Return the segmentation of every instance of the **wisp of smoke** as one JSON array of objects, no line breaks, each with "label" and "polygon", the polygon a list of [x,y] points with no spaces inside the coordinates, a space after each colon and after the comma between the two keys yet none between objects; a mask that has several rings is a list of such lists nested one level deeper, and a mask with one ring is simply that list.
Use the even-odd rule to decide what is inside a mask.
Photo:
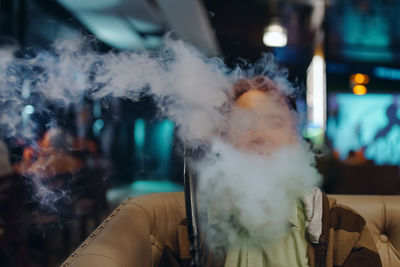
[{"label": "wisp of smoke", "polygon": [[[239,79],[259,75],[268,76],[284,94],[292,94],[296,92],[287,80],[287,72],[280,70],[269,55],[264,56],[260,61],[246,69],[237,68],[229,69],[220,58],[207,58],[193,47],[179,40],[172,40],[166,36],[164,46],[158,51],[126,52],[112,52],[105,54],[100,54],[88,48],[87,40],[69,40],[57,41],[51,51],[38,52],[35,58],[27,59],[18,59],[13,56],[13,49],[0,50],[0,127],[6,136],[21,135],[27,139],[36,137],[35,126],[27,117],[25,124],[21,115],[25,105],[29,103],[23,92],[24,86],[29,85],[31,92],[43,101],[47,101],[63,107],[79,102],[83,96],[98,99],[108,96],[127,98],[137,102],[143,96],[152,96],[156,102],[161,116],[166,116],[175,121],[179,138],[190,147],[197,147],[204,144],[212,144],[212,151],[198,164],[200,199],[200,206],[207,209],[209,227],[205,228],[212,241],[225,239],[232,245],[237,239],[239,234],[245,232],[255,240],[268,242],[278,239],[285,231],[292,204],[311,187],[317,184],[319,174],[311,167],[312,157],[304,147],[288,147],[275,152],[271,157],[265,158],[238,150],[226,143],[219,141],[220,133],[228,131],[226,105],[231,104],[230,93],[233,83]],[[42,182],[33,182],[37,198],[48,206],[59,199],[59,195],[45,187]],[[19,131],[23,123],[25,131]],[[214,230],[220,229],[221,236]],[[40,113],[40,104],[36,108]]]},{"label": "wisp of smoke", "polygon": [[[25,106],[32,103],[35,107],[35,112],[47,112],[46,107],[24,97],[24,86],[28,86],[31,94],[42,101],[63,107],[79,103],[84,96],[94,99],[99,99],[108,96],[127,98],[137,102],[142,96],[150,95],[154,98],[158,106],[160,116],[167,116],[176,122],[178,134],[183,141],[193,147],[200,145],[206,139],[210,138],[219,127],[224,118],[219,109],[227,100],[226,92],[231,84],[227,69],[220,58],[207,58],[194,48],[181,41],[175,41],[166,37],[164,47],[158,51],[126,52],[112,52],[105,54],[100,54],[90,49],[86,40],[65,40],[55,42],[52,51],[41,51],[33,58],[14,58],[15,48],[0,50],[1,57],[0,68],[0,126],[3,136],[10,137],[21,136],[25,139],[34,140],[38,138],[35,122],[27,115],[23,113]],[[35,192],[42,192],[38,199],[49,199],[53,194],[45,194],[52,191],[36,188]],[[42,187],[42,183],[31,183],[36,186]]]},{"label": "wisp of smoke", "polygon": [[[292,88],[286,79],[287,73],[277,68],[270,55],[266,55],[253,66],[245,70],[238,67],[234,69],[228,69],[220,58],[207,58],[196,49],[180,40],[172,40],[166,36],[163,48],[158,51],[124,52],[112,52],[105,54],[100,54],[88,48],[87,40],[64,40],[55,42],[52,52],[45,51],[39,52],[34,59],[17,59],[12,56],[15,49],[0,50],[2,57],[0,64],[1,75],[0,80],[1,86],[0,103],[7,101],[15,103],[2,111],[0,119],[0,126],[9,128],[12,134],[16,134],[17,125],[21,120],[20,112],[27,101],[23,99],[21,90],[25,81],[29,81],[32,93],[38,93],[45,99],[56,103],[61,106],[67,106],[80,101],[84,95],[94,98],[109,96],[128,98],[135,101],[146,95],[152,95],[158,103],[160,114],[166,115],[175,120],[181,139],[195,146],[214,135],[216,130],[221,128],[224,117],[220,110],[229,100],[228,92],[231,88],[233,82],[239,79],[257,74],[266,75],[273,79],[285,93],[292,93]],[[9,124],[7,118],[13,119],[13,123]]]}]

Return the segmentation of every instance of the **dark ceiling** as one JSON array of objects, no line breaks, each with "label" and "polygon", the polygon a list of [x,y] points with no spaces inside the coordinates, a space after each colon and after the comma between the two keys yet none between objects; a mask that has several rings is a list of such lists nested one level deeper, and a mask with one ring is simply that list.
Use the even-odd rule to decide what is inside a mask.
[{"label": "dark ceiling", "polygon": [[335,61],[361,62],[374,63],[388,65],[398,65],[400,57],[400,1],[390,0],[355,0],[351,1],[345,0],[336,0],[329,7],[327,11],[326,24],[326,43],[327,59]]},{"label": "dark ceiling", "polygon": [[[235,0],[231,1],[213,0],[205,0],[206,9],[209,11],[209,15],[224,56],[227,62],[232,63],[238,58],[246,59],[251,61],[260,58],[262,53],[273,52],[278,61],[290,67],[291,70],[296,70],[300,73],[305,71],[311,59],[313,51],[313,44],[314,34],[309,25],[310,16],[312,11],[310,5],[291,2],[279,2],[275,12],[269,2],[257,0],[243,1]],[[283,25],[288,29],[288,45],[283,48],[270,48],[265,46],[262,41],[264,30],[273,14],[280,17]]]},{"label": "dark ceiling", "polygon": [[327,9],[324,28],[325,32],[325,46],[327,65],[328,83],[328,90],[333,91],[346,91],[349,87],[349,75],[358,72],[370,75],[371,81],[368,85],[368,91],[377,93],[388,92],[398,92],[399,88],[398,84],[400,77],[398,69],[400,66],[400,18],[400,1],[392,0],[335,0],[331,4]]},{"label": "dark ceiling", "polygon": [[[309,1],[272,1],[277,3],[277,10],[271,10],[271,1],[262,1],[258,0],[242,1],[205,0],[205,4],[220,45],[228,62],[232,62],[239,57],[252,60],[259,58],[262,52],[273,52],[278,61],[289,67],[294,75],[303,78],[313,54],[316,31],[311,26],[313,7],[312,3],[319,2],[327,3],[324,20],[320,23],[324,38],[324,51],[328,66],[328,74],[337,75],[342,84],[348,82],[348,78],[351,73],[360,72],[373,74],[375,66],[400,67],[400,8],[400,1],[392,0],[341,0],[321,1],[317,0]],[[283,48],[269,48],[263,45],[262,38],[264,28],[275,14],[280,17],[283,25],[288,29],[288,45]],[[376,87],[393,88],[398,85],[390,81],[381,86],[379,79],[375,79]]]},{"label": "dark ceiling", "polygon": [[[205,19],[209,21],[210,26],[208,30],[215,37],[219,53],[230,66],[240,58],[253,61],[261,57],[262,53],[274,53],[277,61],[288,67],[292,76],[304,80],[306,72],[314,52],[314,46],[317,33],[323,33],[328,76],[333,75],[330,81],[347,81],[350,74],[356,72],[362,72],[373,75],[376,66],[384,66],[392,68],[400,67],[400,1],[392,0],[293,0],[289,1],[269,0],[205,0],[196,6],[189,6],[189,8],[205,10]],[[60,25],[82,32],[92,33],[97,36],[96,32],[85,24],[76,13],[59,3],[69,3],[65,0],[0,0],[0,29],[4,41],[4,36],[16,39],[21,44],[47,44],[58,37]],[[184,30],[199,42],[208,35],[195,32],[197,27],[207,31],[207,27],[195,25],[198,21],[191,20],[190,16],[185,17],[176,10],[176,16],[184,18],[168,23],[167,19],[174,18],[173,9],[168,11],[161,5],[161,1],[135,0],[129,1],[119,0],[111,1],[99,0],[99,2],[89,1],[94,7],[97,3],[114,2],[119,4],[119,10],[114,16],[122,13],[121,17],[126,17],[121,11],[128,4],[130,8],[147,5],[154,11],[153,22],[158,21],[159,31],[147,33],[132,26],[132,30],[142,41],[148,38],[160,38],[164,33],[185,23],[194,24]],[[262,41],[264,29],[273,17],[279,17],[288,32],[288,45],[282,48],[270,48],[265,46]],[[323,5],[325,14],[317,28],[312,23],[316,4]],[[112,44],[99,41],[104,51],[113,48]],[[144,14],[132,11],[131,14],[141,15],[145,18]],[[178,4],[177,0],[167,0],[171,3]],[[207,44],[213,43],[210,38]]]}]

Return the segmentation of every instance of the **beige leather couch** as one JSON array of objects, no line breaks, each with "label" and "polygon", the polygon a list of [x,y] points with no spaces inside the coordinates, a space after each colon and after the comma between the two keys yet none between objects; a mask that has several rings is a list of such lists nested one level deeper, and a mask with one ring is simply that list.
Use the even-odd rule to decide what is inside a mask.
[{"label": "beige leather couch", "polygon": [[[112,212],[110,216],[80,245],[61,266],[88,267],[137,267],[158,266],[163,248],[166,244],[173,250],[178,251],[177,233],[179,224],[185,215],[184,193],[159,193],[128,199]],[[384,267],[400,267],[400,196],[379,196],[331,195],[339,202],[356,210],[365,218],[375,241]]]}]

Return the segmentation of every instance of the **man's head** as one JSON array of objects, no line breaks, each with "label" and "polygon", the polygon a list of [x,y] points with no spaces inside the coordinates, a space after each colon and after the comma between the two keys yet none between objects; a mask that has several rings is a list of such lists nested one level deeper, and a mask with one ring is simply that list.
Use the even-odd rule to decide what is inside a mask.
[{"label": "man's head", "polygon": [[248,245],[269,245],[279,241],[288,231],[287,225],[296,202],[314,186],[318,184],[320,177],[314,166],[313,158],[305,145],[301,142],[296,130],[296,118],[294,102],[290,100],[274,82],[266,78],[257,77],[252,79],[241,80],[234,85],[229,108],[228,129],[225,133],[226,139],[222,141],[217,139],[211,145],[211,153],[207,154],[197,166],[198,182],[198,197],[200,209],[207,210],[204,226],[208,235],[209,244],[212,248],[235,246],[243,240],[243,236],[247,236]]},{"label": "man's head", "polygon": [[235,83],[233,98],[234,103],[231,116],[229,122],[230,130],[228,134],[228,140],[240,149],[266,155],[282,147],[295,144],[298,142],[296,130],[296,120],[292,110],[295,110],[295,102],[287,96],[281,93],[274,82],[267,78],[261,77],[256,77],[252,79],[241,80]]}]

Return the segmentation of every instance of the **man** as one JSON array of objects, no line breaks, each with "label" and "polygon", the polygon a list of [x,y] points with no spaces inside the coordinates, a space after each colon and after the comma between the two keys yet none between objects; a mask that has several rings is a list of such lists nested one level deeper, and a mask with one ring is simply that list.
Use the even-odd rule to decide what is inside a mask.
[{"label": "man", "polygon": [[[203,266],[247,267],[288,266],[381,266],[381,262],[374,243],[362,217],[348,208],[336,204],[334,199],[330,199],[317,188],[311,193],[292,205],[296,206],[292,215],[289,219],[290,227],[282,240],[272,245],[265,246],[261,244],[254,246],[249,244],[248,237],[244,236],[236,246],[228,246],[223,256],[216,258],[213,253],[204,242],[201,250]],[[295,104],[291,99],[279,90],[274,82],[264,77],[258,77],[237,82],[234,87],[232,112],[229,119],[230,129],[226,136],[226,140],[242,151],[248,151],[266,157],[283,147],[296,145],[300,140],[296,132],[296,125]],[[180,254],[177,261],[171,260],[173,258],[164,253],[163,260],[169,266],[189,266],[190,258],[187,257],[190,246],[182,228],[179,232]]]}]

